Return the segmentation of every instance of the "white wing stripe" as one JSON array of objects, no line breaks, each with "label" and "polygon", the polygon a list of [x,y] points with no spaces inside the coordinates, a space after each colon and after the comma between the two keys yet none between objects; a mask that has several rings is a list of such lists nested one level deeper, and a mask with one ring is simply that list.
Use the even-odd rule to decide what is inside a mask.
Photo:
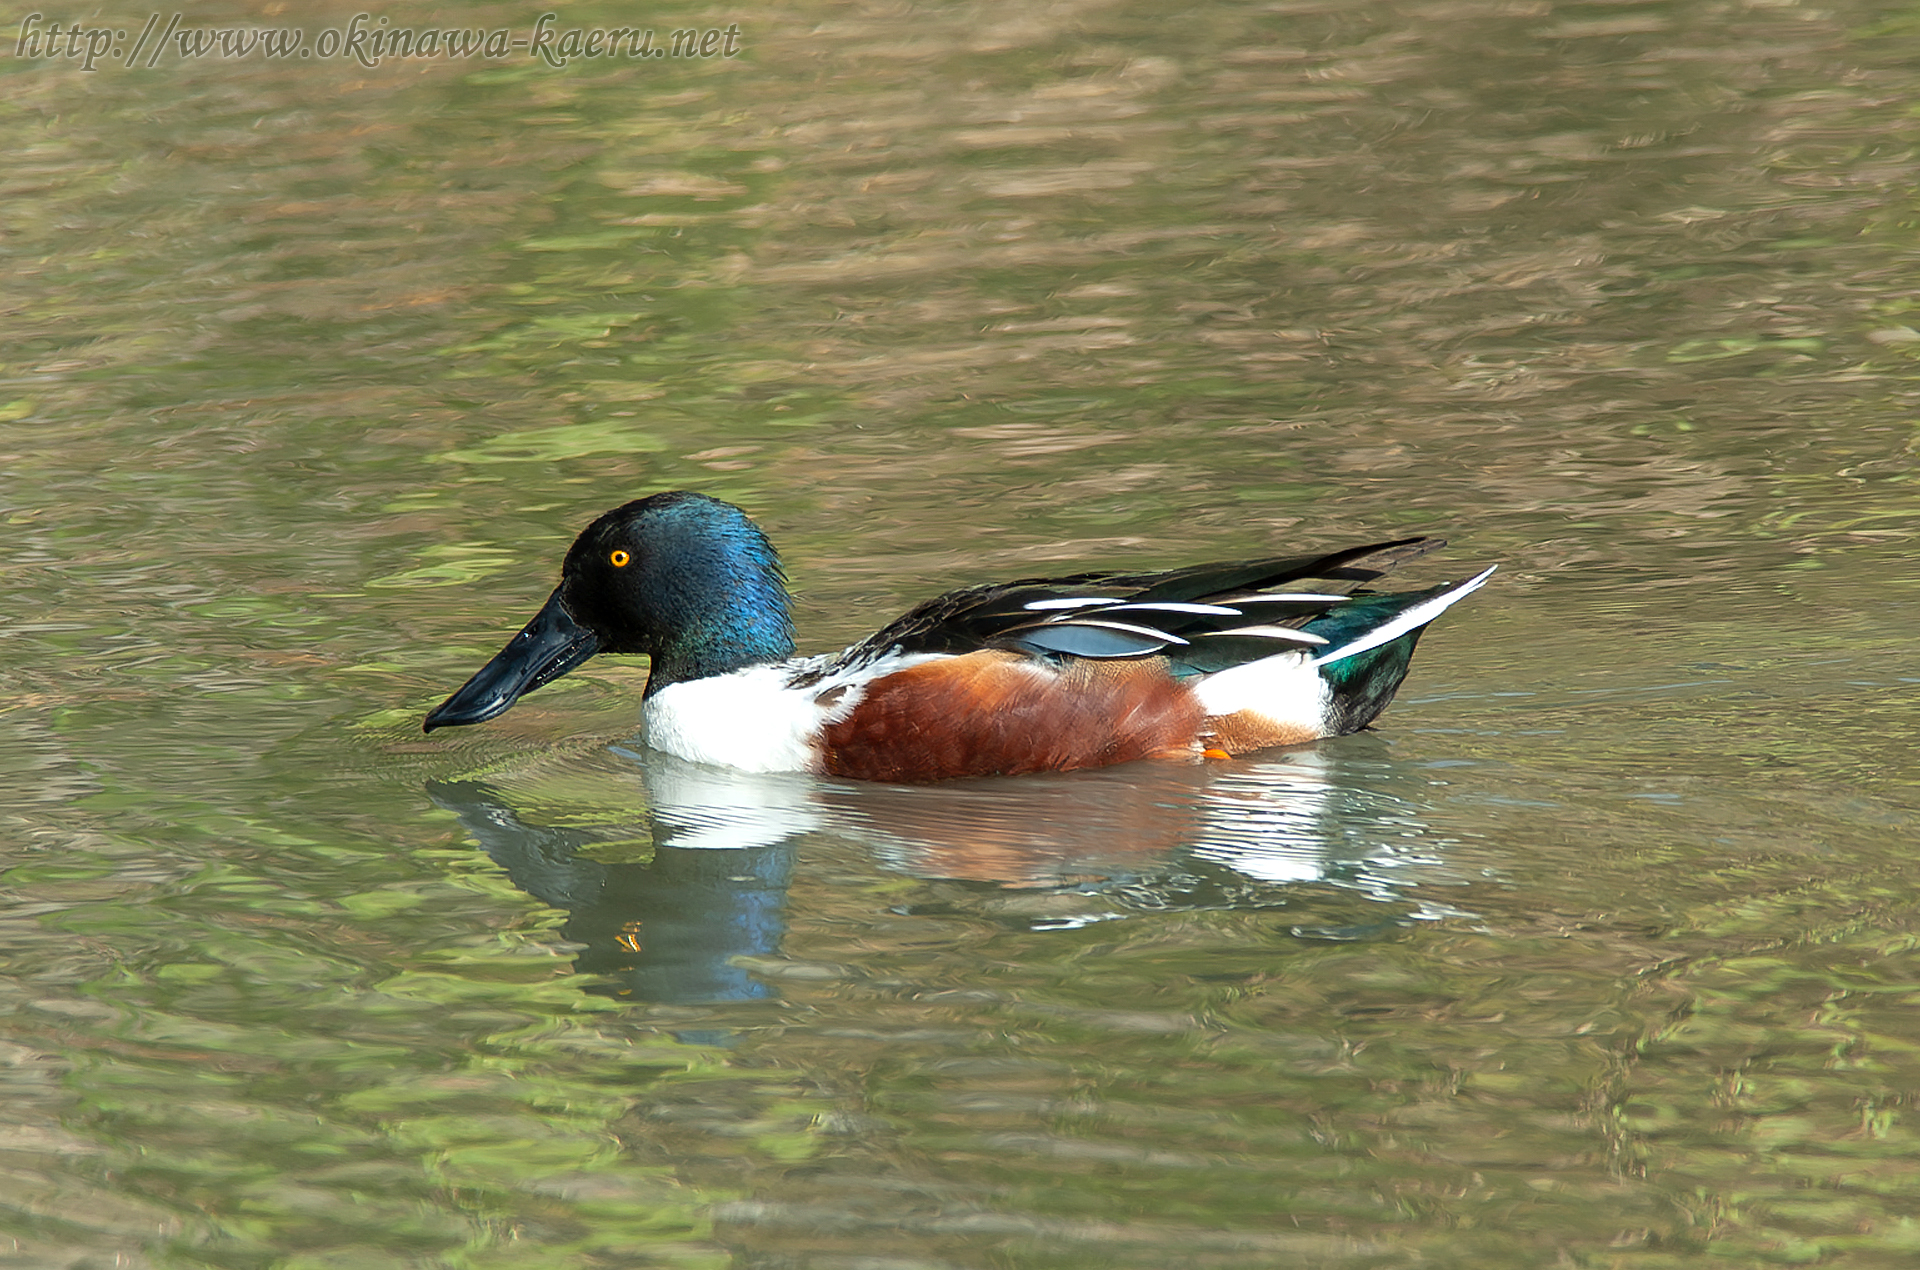
[{"label": "white wing stripe", "polygon": [[1239,610],[1211,604],[1180,602],[1127,602],[1116,605],[1112,612],[1155,611],[1203,615],[1241,616]]},{"label": "white wing stripe", "polygon": [[1480,587],[1495,572],[1496,565],[1449,591],[1416,605],[1347,644],[1316,657],[1312,664],[1319,666],[1364,652],[1387,643],[1433,620],[1454,603]]},{"label": "white wing stripe", "polygon": [[1244,636],[1279,639],[1309,644],[1327,645],[1328,640],[1319,635],[1297,629],[1267,625],[1254,625],[1201,633],[1201,637],[1233,637]]},{"label": "white wing stripe", "polygon": [[1111,605],[1119,602],[1111,597],[1058,597],[1031,601],[1022,606],[1025,611],[1040,611],[1074,609],[1097,605]]}]

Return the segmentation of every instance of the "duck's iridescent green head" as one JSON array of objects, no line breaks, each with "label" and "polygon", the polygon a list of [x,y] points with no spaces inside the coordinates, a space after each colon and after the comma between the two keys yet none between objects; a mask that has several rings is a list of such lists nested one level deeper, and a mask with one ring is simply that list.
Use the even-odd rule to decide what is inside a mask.
[{"label": "duck's iridescent green head", "polygon": [[647,654],[652,658],[648,694],[673,683],[786,659],[793,651],[790,605],[778,556],[765,536],[738,507],[698,493],[674,490],[632,502],[601,515],[581,533],[567,553],[560,582],[543,608],[503,650],[425,719],[425,729],[482,722],[505,712],[521,695],[570,671],[598,652]]}]

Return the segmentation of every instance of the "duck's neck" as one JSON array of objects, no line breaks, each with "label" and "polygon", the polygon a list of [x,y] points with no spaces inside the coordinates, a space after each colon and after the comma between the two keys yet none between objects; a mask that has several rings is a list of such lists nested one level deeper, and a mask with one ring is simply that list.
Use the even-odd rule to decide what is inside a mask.
[{"label": "duck's neck", "polygon": [[757,665],[775,663],[791,658],[795,650],[789,599],[777,559],[761,540],[729,543],[705,561],[686,561],[682,584],[670,588],[671,597],[654,629],[650,651],[652,659],[646,696],[675,683],[725,674]]}]

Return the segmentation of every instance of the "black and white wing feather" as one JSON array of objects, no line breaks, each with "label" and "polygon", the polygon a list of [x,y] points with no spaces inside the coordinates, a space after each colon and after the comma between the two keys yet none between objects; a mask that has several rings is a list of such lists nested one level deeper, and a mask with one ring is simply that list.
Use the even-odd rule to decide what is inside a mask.
[{"label": "black and white wing feather", "polygon": [[926,601],[836,659],[841,668],[895,653],[962,653],[993,647],[1021,650],[1038,656],[1105,659],[1164,654],[1186,673],[1206,673],[1290,649],[1308,652],[1328,643],[1325,638],[1299,628],[1348,601],[1353,591],[1401,562],[1444,545],[1443,540],[1421,537],[1351,548],[1323,555],[1220,562],[1155,573],[1089,573],[1053,578],[1032,578],[960,589]]}]

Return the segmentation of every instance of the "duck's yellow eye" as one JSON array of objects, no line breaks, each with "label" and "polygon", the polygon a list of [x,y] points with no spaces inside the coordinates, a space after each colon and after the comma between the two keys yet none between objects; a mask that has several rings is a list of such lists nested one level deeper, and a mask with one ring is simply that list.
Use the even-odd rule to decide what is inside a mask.
[{"label": "duck's yellow eye", "polygon": [[623,568],[629,564],[631,559],[630,553],[623,549],[616,549],[611,552],[609,559],[612,565],[619,568]]}]

